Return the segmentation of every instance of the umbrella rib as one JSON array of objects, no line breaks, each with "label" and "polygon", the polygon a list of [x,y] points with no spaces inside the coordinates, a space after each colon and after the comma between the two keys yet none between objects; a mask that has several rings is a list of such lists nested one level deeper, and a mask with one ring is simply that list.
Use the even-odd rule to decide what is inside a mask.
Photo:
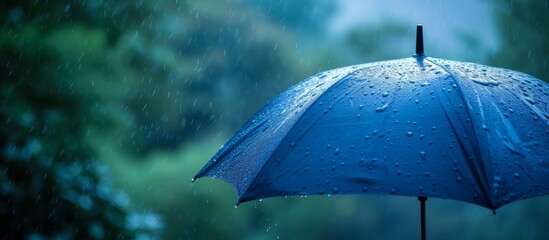
[{"label": "umbrella rib", "polygon": [[[320,94],[319,94],[315,100],[311,101],[311,104],[304,110],[300,117],[307,113],[312,105],[313,107],[317,101],[323,94],[327,92],[342,81],[354,73],[355,73],[375,66],[379,64],[365,64],[363,67],[355,69],[346,74],[336,81],[330,86]],[[252,186],[256,179],[259,174],[262,170],[266,164],[263,164],[258,170],[255,174],[252,179],[247,186],[241,196],[239,196],[238,203],[240,203],[255,199],[255,198],[246,199],[246,195],[250,186]],[[277,145],[270,154],[270,156],[266,159],[270,159],[277,150],[282,142],[287,138],[285,136],[281,141],[277,143]],[[295,127],[298,121],[297,121],[288,129],[287,133],[291,132]]]},{"label": "umbrella rib", "polygon": [[[471,127],[475,138],[470,141],[473,143],[473,153],[477,158],[477,162],[472,164],[468,164],[474,174],[475,178],[479,182],[481,190],[484,193],[487,200],[488,206],[491,209],[495,209],[494,204],[491,197],[489,179],[487,179],[480,173],[486,173],[486,168],[484,158],[481,151],[479,151],[480,147],[477,131],[474,125],[471,120],[470,128]],[[469,101],[465,98],[463,94],[461,85],[458,80],[458,77],[448,69],[442,65],[435,62],[428,58],[424,60],[426,60],[435,65],[439,67],[449,74],[451,78],[457,87],[460,97],[465,104],[464,108],[469,119],[473,119],[473,116],[470,111],[468,106],[470,106]],[[463,149],[462,142],[456,133],[456,137],[460,145]],[[456,131],[452,124],[452,129],[455,133]],[[492,171],[492,168],[488,169]],[[469,161],[466,162],[469,163]]]},{"label": "umbrella rib", "polygon": [[[456,128],[456,127],[452,122],[447,110],[445,110],[444,113],[446,118],[450,125],[452,131],[456,137],[457,142],[462,152],[465,156],[463,157],[468,160],[467,151],[468,153],[467,148],[464,143],[462,139],[457,136],[459,136],[459,132]],[[486,202],[489,203],[490,201],[488,197],[489,195],[486,189],[482,183],[480,189],[480,190],[485,198]],[[479,173],[480,172],[474,171],[470,171],[474,174],[472,176],[475,180],[475,182],[478,182],[483,183],[482,178]],[[475,164],[469,161],[464,162],[466,163],[470,170],[475,168]],[[443,105],[442,102],[441,105]],[[477,155],[477,153],[474,154]]]}]

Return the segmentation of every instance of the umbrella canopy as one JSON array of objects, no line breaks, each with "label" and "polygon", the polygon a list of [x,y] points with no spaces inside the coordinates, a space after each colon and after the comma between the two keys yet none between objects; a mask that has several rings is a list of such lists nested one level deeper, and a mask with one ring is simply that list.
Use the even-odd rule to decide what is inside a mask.
[{"label": "umbrella canopy", "polygon": [[517,200],[549,194],[549,85],[538,79],[523,73],[471,63],[451,61],[423,56],[422,44],[416,55],[410,58],[351,66],[323,72],[304,80],[276,97],[243,126],[194,178],[209,176],[225,180],[235,187],[240,202],[277,196],[323,194],[384,194],[433,197],[459,200],[494,209]]}]

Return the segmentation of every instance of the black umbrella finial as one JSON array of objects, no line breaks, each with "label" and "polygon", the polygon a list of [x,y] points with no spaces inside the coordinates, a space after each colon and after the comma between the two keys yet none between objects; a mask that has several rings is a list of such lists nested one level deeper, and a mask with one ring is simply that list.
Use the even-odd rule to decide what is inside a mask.
[{"label": "black umbrella finial", "polygon": [[417,26],[416,41],[416,51],[414,56],[417,57],[421,57],[425,56],[424,52],[423,35],[423,28],[422,24],[418,24]]}]

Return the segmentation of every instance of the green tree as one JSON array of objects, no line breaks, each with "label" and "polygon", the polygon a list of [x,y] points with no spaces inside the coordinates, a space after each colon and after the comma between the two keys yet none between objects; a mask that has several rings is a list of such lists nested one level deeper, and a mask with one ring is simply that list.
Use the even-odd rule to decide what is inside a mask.
[{"label": "green tree", "polygon": [[65,42],[54,39],[70,25],[76,33],[90,33],[78,30],[76,22],[95,23],[96,17],[89,12],[78,16],[82,18],[73,21],[72,13],[89,10],[81,5],[59,1],[38,2],[26,1],[3,1],[0,5],[0,14],[3,18],[0,30],[0,97],[1,101],[0,116],[0,149],[2,156],[0,163],[0,207],[1,218],[0,239],[78,239],[151,238],[157,236],[162,224],[160,217],[152,212],[143,213],[135,210],[126,193],[111,189],[109,170],[96,162],[97,156],[85,142],[89,135],[89,126],[107,123],[96,111],[97,100],[91,91],[83,91],[79,68],[89,62],[82,61],[84,53],[78,47],[85,44],[91,48],[102,38],[94,34],[79,36],[73,33]]}]

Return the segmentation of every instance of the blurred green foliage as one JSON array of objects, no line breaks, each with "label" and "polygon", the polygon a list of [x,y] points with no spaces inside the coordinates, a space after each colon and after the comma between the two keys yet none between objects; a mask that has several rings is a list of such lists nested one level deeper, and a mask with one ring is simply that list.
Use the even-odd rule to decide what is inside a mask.
[{"label": "blurred green foliage", "polygon": [[[88,88],[94,84],[93,70],[106,69],[102,60],[108,58],[104,53],[95,51],[107,44],[104,31],[97,29],[91,29],[79,24],[73,24],[73,19],[68,16],[71,8],[74,12],[83,11],[87,8],[58,2],[18,2],[4,1],[0,5],[3,26],[0,32],[0,70],[2,77],[0,92],[2,101],[0,134],[2,155],[0,185],[1,239],[64,239],[153,238],[158,235],[162,224],[161,217],[151,212],[138,211],[133,207],[126,192],[112,189],[108,168],[96,160],[98,156],[85,142],[89,135],[91,125],[112,123],[98,108],[97,91]],[[95,23],[96,16],[90,12],[78,16]]]},{"label": "blurred green foliage", "polygon": [[255,8],[265,13],[268,19],[273,22],[277,22],[285,28],[286,27],[293,32],[297,32],[301,34],[316,34],[325,32],[326,26],[337,8],[336,3],[332,1],[320,0],[303,0],[299,1],[285,0],[247,0],[246,2],[251,8]]},{"label": "blurred green foliage", "polygon": [[[237,196],[229,185],[218,180],[204,179],[191,185],[190,179],[238,127],[277,93],[306,77],[320,71],[340,66],[410,56],[406,43],[413,47],[413,31],[397,20],[387,19],[376,25],[365,23],[357,25],[340,39],[330,36],[325,27],[336,10],[336,3],[325,0],[290,1],[280,0],[185,1],[180,0],[142,1],[9,1],[0,1],[0,68],[1,74],[0,145],[2,153],[0,188],[2,223],[2,238],[13,239],[59,238],[64,239],[146,238],[181,239],[312,239],[356,238],[357,234],[388,239],[417,234],[417,215],[403,214],[418,205],[408,198],[386,197],[380,200],[347,196],[267,199],[233,208]],[[546,3],[537,1],[495,6],[503,47],[490,58],[491,64],[524,71],[548,81]],[[501,238],[527,236],[540,239],[549,237],[541,224],[548,221],[546,215],[534,216],[536,209],[546,213],[547,205],[543,200],[535,199],[501,213],[519,219],[507,221],[492,217],[490,212],[446,201],[432,200],[430,217],[446,220],[430,222],[432,237],[454,236],[473,240],[478,236],[489,238],[498,230]],[[499,231],[498,225],[509,225],[519,221],[529,222],[528,232],[519,231],[513,226]],[[488,227],[470,223],[487,223]]]},{"label": "blurred green foliage", "polygon": [[495,13],[502,42],[501,46],[491,59],[491,64],[528,73],[549,83],[549,10],[548,1],[524,0],[526,1],[494,1]]},{"label": "blurred green foliage", "polygon": [[3,123],[0,127],[2,158],[0,165],[0,202],[2,239],[95,239],[152,237],[158,234],[157,229],[162,225],[159,217],[151,213],[139,213],[132,208],[126,195],[113,190],[108,177],[108,169],[97,163],[91,147],[81,143],[86,136],[86,123],[101,121],[91,114],[92,106],[90,97],[83,94],[75,94],[76,88],[69,71],[58,71],[66,68],[68,63],[63,58],[63,54],[47,43],[43,37],[48,34],[33,25],[19,28],[15,31],[3,29],[0,33],[0,57],[1,73],[5,78],[0,84],[2,104],[0,119]]},{"label": "blurred green foliage", "polygon": [[351,30],[346,39],[347,44],[356,57],[355,61],[360,62],[367,62],[378,61],[388,59],[397,59],[410,56],[410,54],[413,50],[411,43],[410,48],[386,47],[387,46],[399,46],[403,42],[407,42],[414,43],[415,39],[415,32],[410,31],[410,26],[405,25],[401,22],[395,20],[389,19],[378,25],[364,25]]}]

